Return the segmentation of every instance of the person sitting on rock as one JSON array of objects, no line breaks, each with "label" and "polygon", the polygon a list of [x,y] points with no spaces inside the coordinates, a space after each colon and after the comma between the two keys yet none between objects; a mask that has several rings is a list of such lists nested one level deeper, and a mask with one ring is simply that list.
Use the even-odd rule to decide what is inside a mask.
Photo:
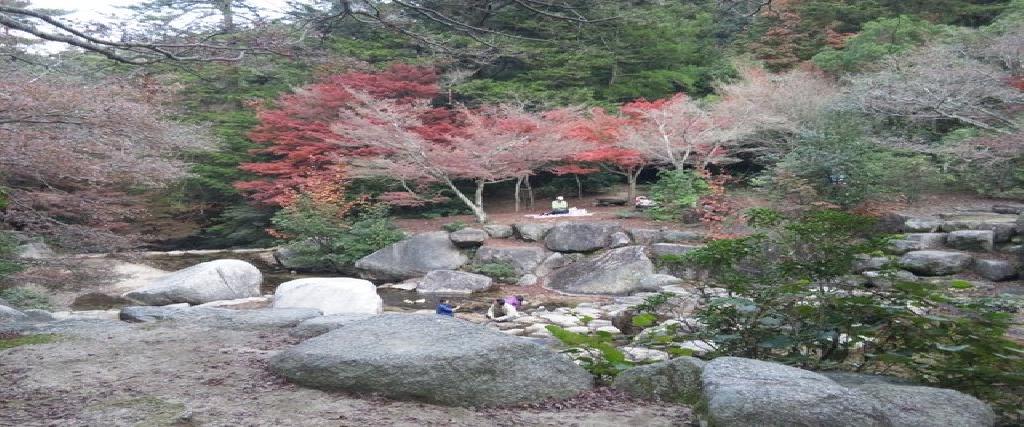
[{"label": "person sitting on rock", "polygon": [[569,213],[568,202],[564,200],[564,196],[558,196],[551,204],[552,210],[549,214],[553,215],[564,214]]},{"label": "person sitting on rock", "polygon": [[515,295],[513,296],[506,296],[504,299],[505,304],[513,306],[517,311],[521,310],[524,299],[523,295]]},{"label": "person sitting on rock", "polygon": [[506,303],[504,299],[499,298],[495,300],[493,304],[489,308],[487,314],[487,318],[491,319],[497,322],[501,322],[510,321],[514,319],[518,316],[518,312],[514,306]]},{"label": "person sitting on rock", "polygon": [[436,314],[445,316],[454,317],[454,312],[458,310],[460,306],[453,307],[448,299],[441,299],[438,304],[436,308]]}]

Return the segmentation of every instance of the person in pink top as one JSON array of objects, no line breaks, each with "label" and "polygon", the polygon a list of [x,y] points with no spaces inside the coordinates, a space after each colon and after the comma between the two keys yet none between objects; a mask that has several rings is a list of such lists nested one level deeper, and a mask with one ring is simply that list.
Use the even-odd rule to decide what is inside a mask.
[{"label": "person in pink top", "polygon": [[514,296],[506,296],[504,299],[505,303],[514,306],[517,310],[521,310],[523,301],[524,301],[524,297],[520,295],[516,295]]}]

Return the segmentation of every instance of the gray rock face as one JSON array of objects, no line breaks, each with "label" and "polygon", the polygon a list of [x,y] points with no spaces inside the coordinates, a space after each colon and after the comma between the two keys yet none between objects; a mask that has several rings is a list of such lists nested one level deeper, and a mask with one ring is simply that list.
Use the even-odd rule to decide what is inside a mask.
[{"label": "gray rock face", "polygon": [[972,213],[974,214],[956,215],[946,217],[942,227],[942,231],[973,230],[989,230],[993,231],[993,238],[994,242],[999,243],[1008,242],[1017,230],[1017,215],[1004,215],[992,213]]},{"label": "gray rock face", "polygon": [[238,310],[201,307],[177,308],[142,306],[124,307],[118,316],[121,320],[129,322],[153,322],[163,320],[168,320],[197,323],[210,326],[224,328],[279,328],[292,327],[307,319],[321,316],[320,310],[305,308],[287,308],[248,310]]},{"label": "gray rock face", "polygon": [[474,228],[464,228],[451,233],[449,237],[454,244],[459,247],[471,247],[480,246],[489,237],[488,233],[483,230]]},{"label": "gray rock face", "polygon": [[722,427],[777,426],[887,426],[887,420],[877,402],[865,394],[848,389],[819,374],[779,364],[749,359],[730,357],[723,357],[712,360],[704,367],[702,381],[710,424]]},{"label": "gray rock face", "polygon": [[976,260],[974,264],[974,270],[983,277],[988,280],[997,281],[1009,280],[1017,276],[1017,267],[1013,262],[1002,260]]},{"label": "gray rock face", "polygon": [[992,251],[994,243],[993,240],[994,236],[994,232],[990,230],[959,230],[948,233],[946,242],[948,246],[956,249],[972,251]]},{"label": "gray rock face", "polygon": [[475,256],[475,261],[479,263],[496,262],[502,262],[510,264],[514,267],[517,273],[521,275],[531,272],[545,259],[547,253],[543,248],[532,246],[517,246],[513,247],[505,246],[495,246],[485,245],[478,249]]},{"label": "gray rock face", "polygon": [[929,233],[937,231],[943,226],[943,221],[936,218],[908,218],[904,224],[904,230],[908,232],[923,233]]},{"label": "gray rock face", "polygon": [[856,257],[853,267],[853,272],[858,273],[871,270],[875,271],[880,270],[891,262],[888,257],[875,257],[864,255]]},{"label": "gray rock face", "polygon": [[483,230],[492,238],[508,238],[512,237],[514,232],[513,227],[509,225],[497,224],[489,224],[483,226]]},{"label": "gray rock face", "polygon": [[15,321],[26,320],[27,316],[22,312],[16,309],[9,307],[5,305],[0,305],[0,322],[11,322]]},{"label": "gray rock face", "polygon": [[622,231],[621,227],[617,224],[605,223],[575,222],[564,222],[556,225],[548,232],[544,239],[545,245],[549,250],[560,252],[589,252],[607,247],[610,242],[610,235]]},{"label": "gray rock face", "polygon": [[26,316],[26,320],[30,321],[41,322],[47,322],[57,320],[52,313],[48,311],[39,309],[28,309],[23,311],[24,315]]},{"label": "gray rock face", "polygon": [[947,233],[911,233],[905,235],[903,239],[895,240],[891,241],[886,249],[888,252],[899,255],[912,251],[935,249],[940,249],[944,247],[947,237]]},{"label": "gray rock face", "polygon": [[224,259],[201,263],[154,280],[146,287],[125,293],[122,297],[147,305],[163,305],[179,303],[200,304],[220,300],[227,300],[259,296],[263,276],[256,267],[249,263],[241,260]]},{"label": "gray rock face", "polygon": [[547,276],[556,270],[574,262],[571,258],[566,256],[561,253],[555,252],[547,256],[544,260],[535,270],[536,276],[543,277]]},{"label": "gray rock face", "polygon": [[467,257],[458,250],[449,238],[448,233],[443,231],[418,234],[383,248],[357,261],[355,266],[365,278],[376,280],[393,281],[399,281],[411,278],[420,277],[431,271],[447,269],[452,270],[457,269],[468,261]]},{"label": "gray rock face", "polygon": [[926,251],[918,251],[908,252],[900,258],[899,263],[902,268],[910,271],[915,274],[927,276],[937,276],[954,274],[962,272],[971,266],[973,259],[971,255],[961,252],[928,250]]},{"label": "gray rock face", "polygon": [[672,360],[631,368],[622,372],[617,376],[612,384],[613,388],[623,391],[634,397],[651,400],[671,401],[691,404],[695,403],[700,399],[701,389],[701,374],[706,362],[692,357],[681,357]]},{"label": "gray rock face", "polygon": [[676,286],[681,285],[684,281],[677,277],[666,274],[653,274],[642,279],[639,285],[642,290],[647,291],[652,291],[654,292],[661,291],[663,287],[670,286]]},{"label": "gray rock face", "polygon": [[656,258],[661,256],[670,255],[678,256],[700,248],[703,246],[671,243],[658,243],[650,246],[650,250],[651,256]]},{"label": "gray rock face", "polygon": [[655,229],[640,229],[635,228],[626,230],[636,245],[648,245],[659,242],[661,241],[662,231]]},{"label": "gray rock face", "polygon": [[630,237],[624,232],[617,232],[612,234],[609,238],[609,248],[618,248],[630,245],[631,241]]},{"label": "gray rock face", "polygon": [[572,264],[553,273],[548,279],[548,286],[554,289],[571,293],[590,294],[625,295],[641,290],[642,279],[653,274],[654,266],[644,253],[644,248],[640,246],[630,246],[622,248],[613,249],[601,254]]},{"label": "gray rock face", "polygon": [[537,276],[533,274],[525,274],[516,282],[515,286],[532,286],[536,284],[540,280]]},{"label": "gray rock face", "polygon": [[514,228],[522,240],[529,241],[541,241],[553,226],[552,224],[542,223],[525,223],[523,224],[515,224]]},{"label": "gray rock face", "polygon": [[593,379],[587,372],[562,356],[537,344],[474,324],[445,316],[387,314],[353,323],[306,341],[273,357],[270,364],[273,371],[299,384],[324,389],[377,393],[399,400],[414,400],[450,406],[488,406],[521,404],[551,398],[566,398],[591,388]]},{"label": "gray rock face", "polygon": [[460,271],[448,270],[436,270],[430,272],[420,280],[416,290],[420,293],[469,293],[486,291],[491,289],[494,285],[493,280],[488,276]]},{"label": "gray rock face", "polygon": [[303,321],[296,326],[293,330],[289,332],[289,335],[301,338],[309,338],[323,334],[332,330],[340,328],[349,324],[367,319],[373,317],[374,314],[344,314],[314,317]]},{"label": "gray rock face", "polygon": [[661,235],[661,241],[669,243],[690,242],[700,242],[705,239],[705,235],[699,232],[679,230],[664,230]]},{"label": "gray rock face", "polygon": [[943,426],[992,426],[995,422],[994,412],[987,404],[971,396],[953,390],[927,387],[885,384],[864,384],[853,387],[854,389],[873,397],[879,404],[890,425],[894,427]]}]

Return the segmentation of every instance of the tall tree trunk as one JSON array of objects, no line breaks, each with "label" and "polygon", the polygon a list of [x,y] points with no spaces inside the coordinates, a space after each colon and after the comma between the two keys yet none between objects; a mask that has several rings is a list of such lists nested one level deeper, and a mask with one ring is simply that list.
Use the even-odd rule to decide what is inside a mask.
[{"label": "tall tree trunk", "polygon": [[574,177],[577,185],[578,195],[578,199],[582,199],[583,197],[582,189],[582,185],[578,174],[574,174]]},{"label": "tall tree trunk", "polygon": [[469,207],[480,223],[485,223],[487,219],[487,216],[483,209],[482,194],[485,183],[484,181],[478,181],[476,190],[474,194],[474,200],[470,200],[462,191],[457,188],[451,180],[444,179],[445,183],[466,206]]},{"label": "tall tree trunk", "polygon": [[484,224],[487,220],[487,215],[484,210],[483,199],[483,192],[486,182],[483,180],[478,180],[477,183],[477,187],[474,194],[475,208],[474,213],[477,217],[479,223]]},{"label": "tall tree trunk", "polygon": [[527,175],[525,179],[526,186],[529,200],[529,208],[532,210],[534,207],[535,202],[534,193],[533,193],[529,175]]},{"label": "tall tree trunk", "polygon": [[631,170],[626,171],[627,182],[628,186],[627,197],[627,203],[632,203],[635,199],[637,191],[636,189],[637,185],[638,178],[644,167],[640,166],[635,171]]},{"label": "tall tree trunk", "polygon": [[222,15],[222,28],[225,33],[232,33],[235,31],[234,16],[234,12],[232,8],[232,0],[218,0],[215,7],[216,7]]},{"label": "tall tree trunk", "polygon": [[515,186],[514,194],[515,208],[515,212],[520,212],[520,189],[524,178],[525,177],[521,176],[517,178]]}]

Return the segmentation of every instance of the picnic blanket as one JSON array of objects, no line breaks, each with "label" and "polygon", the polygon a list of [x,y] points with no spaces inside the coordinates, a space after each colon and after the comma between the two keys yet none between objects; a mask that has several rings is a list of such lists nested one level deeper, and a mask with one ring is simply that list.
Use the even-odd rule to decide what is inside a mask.
[{"label": "picnic blanket", "polygon": [[538,219],[554,218],[569,217],[573,217],[592,216],[594,213],[589,213],[586,209],[570,208],[568,213],[562,214],[528,214],[524,216],[526,217]]}]

